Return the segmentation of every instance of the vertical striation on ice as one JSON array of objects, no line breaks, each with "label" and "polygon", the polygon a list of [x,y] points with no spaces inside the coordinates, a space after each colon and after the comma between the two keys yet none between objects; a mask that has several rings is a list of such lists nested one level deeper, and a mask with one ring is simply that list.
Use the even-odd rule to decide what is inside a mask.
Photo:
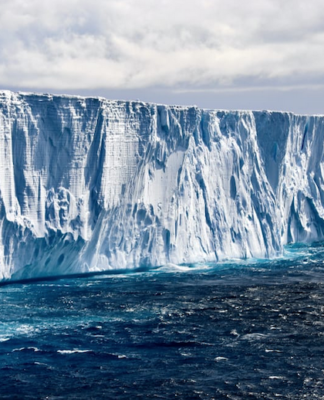
[{"label": "vertical striation on ice", "polygon": [[324,116],[300,116],[289,113],[202,110],[195,107],[164,106],[139,102],[113,101],[97,98],[27,94],[2,91],[0,95],[0,278],[22,278],[98,270],[201,261],[215,261],[227,258],[272,257],[281,253],[284,244],[291,242],[308,242],[322,239],[324,235],[324,195],[323,168]]}]

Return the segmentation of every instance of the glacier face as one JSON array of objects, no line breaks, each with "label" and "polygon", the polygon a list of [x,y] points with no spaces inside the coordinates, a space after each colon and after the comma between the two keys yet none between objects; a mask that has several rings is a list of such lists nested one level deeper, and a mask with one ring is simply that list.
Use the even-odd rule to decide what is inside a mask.
[{"label": "glacier face", "polygon": [[164,106],[139,102],[111,101],[105,99],[14,93],[3,90],[0,94],[0,279],[15,279],[162,264],[221,260],[227,258],[272,257],[281,254],[283,245],[289,242],[307,242],[324,239],[324,166],[323,162],[324,116],[300,116],[288,113],[202,110],[195,107]]}]

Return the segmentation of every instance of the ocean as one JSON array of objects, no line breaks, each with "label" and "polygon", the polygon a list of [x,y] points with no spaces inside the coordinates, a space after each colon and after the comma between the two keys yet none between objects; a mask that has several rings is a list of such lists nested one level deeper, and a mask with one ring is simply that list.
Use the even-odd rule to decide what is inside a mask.
[{"label": "ocean", "polygon": [[269,261],[261,260],[232,261],[217,264],[171,265],[138,271],[67,277],[27,282],[3,283],[0,287],[0,399],[259,399],[324,399],[324,243],[309,246],[287,246],[284,258]]}]

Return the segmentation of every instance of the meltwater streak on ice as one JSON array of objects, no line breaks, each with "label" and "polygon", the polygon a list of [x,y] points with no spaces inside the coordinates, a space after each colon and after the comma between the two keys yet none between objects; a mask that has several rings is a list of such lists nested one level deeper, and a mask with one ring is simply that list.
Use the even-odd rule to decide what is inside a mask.
[{"label": "meltwater streak on ice", "polygon": [[300,116],[289,113],[202,110],[195,107],[164,106],[139,102],[111,101],[105,99],[14,93],[4,90],[0,95],[0,277],[22,279],[33,277],[171,264],[220,261],[226,258],[262,258],[280,255],[284,244],[291,242],[309,242],[322,239],[324,226],[323,149],[324,118],[319,116]]}]

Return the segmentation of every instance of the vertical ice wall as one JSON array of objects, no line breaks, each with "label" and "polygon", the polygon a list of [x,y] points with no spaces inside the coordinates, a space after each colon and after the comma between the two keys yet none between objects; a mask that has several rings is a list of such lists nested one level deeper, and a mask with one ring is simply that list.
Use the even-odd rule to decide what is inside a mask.
[{"label": "vertical ice wall", "polygon": [[104,99],[0,92],[0,276],[17,278],[105,269],[202,261],[236,257],[270,257],[280,253],[284,244],[290,241],[310,241],[323,239],[323,148],[324,118],[299,116],[287,113],[207,111],[196,108],[160,106],[138,102],[109,101]]}]

